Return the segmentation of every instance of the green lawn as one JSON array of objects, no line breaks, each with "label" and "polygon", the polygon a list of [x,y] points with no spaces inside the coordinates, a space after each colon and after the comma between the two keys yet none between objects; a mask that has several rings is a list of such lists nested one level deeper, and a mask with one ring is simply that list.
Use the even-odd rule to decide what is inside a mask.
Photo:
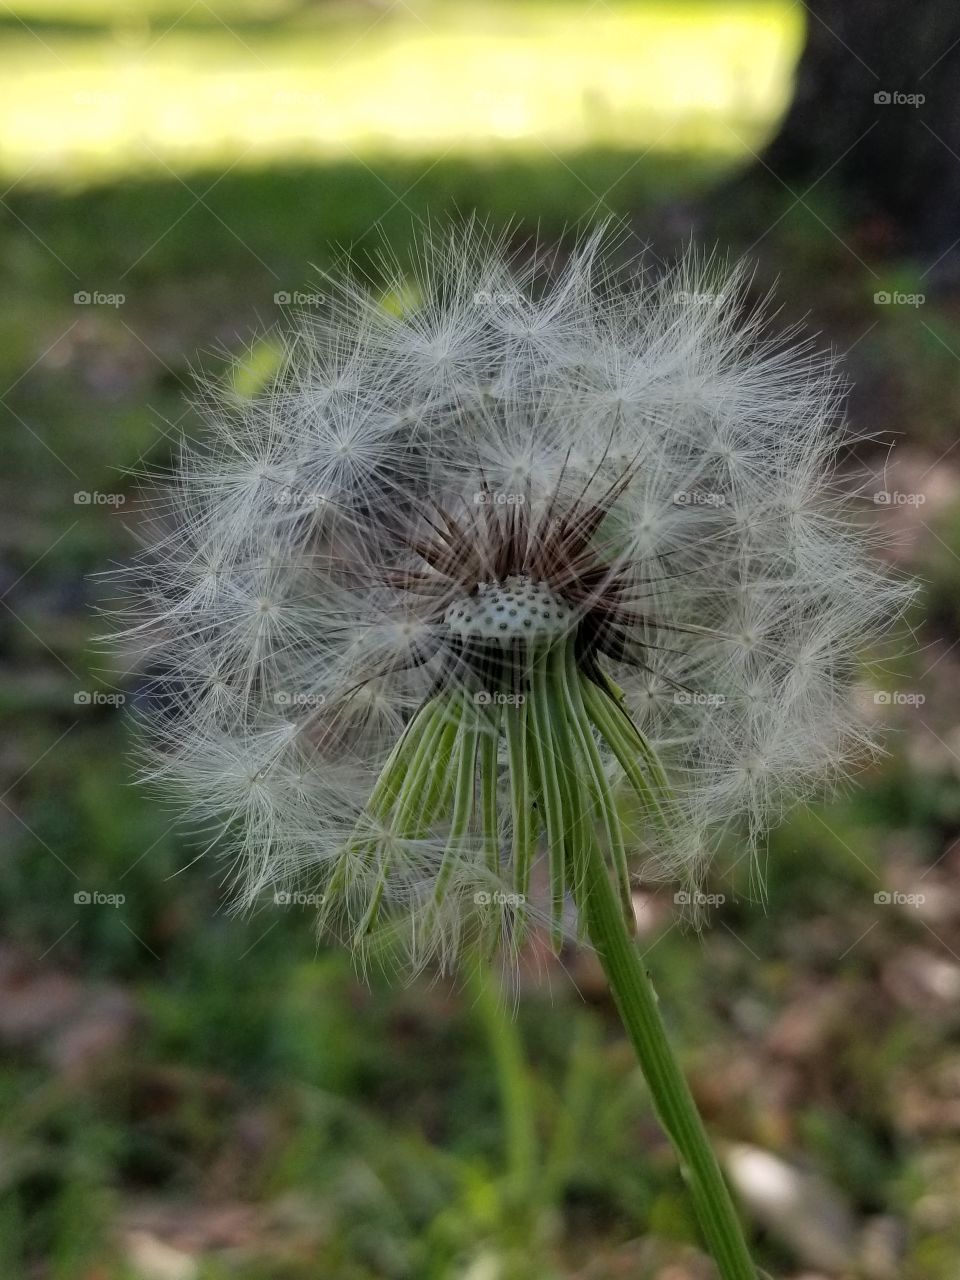
[{"label": "green lawn", "polygon": [[801,34],[798,7],[785,2],[597,4],[585,13],[575,4],[457,2],[390,6],[292,6],[252,24],[252,6],[196,4],[177,15],[167,6],[37,3],[17,9],[27,25],[7,20],[0,43],[6,71],[0,83],[0,171],[10,179],[57,184],[132,172],[185,172],[207,165],[255,167],[280,160],[516,153],[542,159],[596,145],[745,154],[783,109]]}]

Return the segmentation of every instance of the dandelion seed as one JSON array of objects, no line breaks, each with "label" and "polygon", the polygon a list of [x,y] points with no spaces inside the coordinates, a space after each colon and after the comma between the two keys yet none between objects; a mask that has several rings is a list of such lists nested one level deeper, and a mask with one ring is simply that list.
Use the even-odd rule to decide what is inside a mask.
[{"label": "dandelion seed", "polygon": [[[154,728],[154,771],[179,785],[196,815],[222,823],[223,843],[234,851],[239,900],[249,903],[268,886],[323,896],[323,922],[362,948],[383,931],[400,929],[416,963],[451,959],[468,933],[515,948],[535,921],[547,923],[558,946],[581,881],[583,831],[597,832],[627,913],[633,873],[696,882],[719,835],[738,823],[753,843],[789,801],[844,769],[867,743],[846,696],[861,646],[898,610],[904,591],[872,563],[835,477],[837,384],[829,363],[808,351],[764,342],[760,314],[744,311],[741,272],[716,287],[716,268],[690,260],[659,280],[614,269],[594,234],[556,271],[509,263],[500,243],[473,227],[426,243],[416,286],[393,289],[408,305],[395,314],[344,276],[328,310],[291,344],[288,367],[262,401],[216,406],[211,438],[184,447],[156,545],[136,572],[148,585],[132,632],[180,683]],[[534,863],[544,858],[548,889],[538,900]],[[624,798],[645,818],[625,829]],[[478,892],[507,905],[475,910]]]}]

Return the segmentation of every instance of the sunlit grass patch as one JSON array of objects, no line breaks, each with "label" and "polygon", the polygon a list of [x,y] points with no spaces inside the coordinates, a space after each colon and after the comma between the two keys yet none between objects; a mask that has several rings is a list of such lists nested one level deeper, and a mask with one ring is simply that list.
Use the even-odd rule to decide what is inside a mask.
[{"label": "sunlit grass patch", "polygon": [[[249,27],[242,9],[199,27],[196,12],[214,16],[206,6],[185,12],[181,22],[140,14],[97,29],[7,26],[2,45],[6,71],[0,86],[0,167],[8,174],[46,180],[222,163],[256,165],[278,159],[483,151],[508,147],[565,153],[591,144],[662,150],[704,150],[735,155],[757,142],[785,104],[800,37],[798,8],[785,3],[699,3],[606,6],[456,3],[396,9],[373,20],[366,9],[327,20]],[[84,17],[88,7],[33,1],[24,8],[24,19]]]}]

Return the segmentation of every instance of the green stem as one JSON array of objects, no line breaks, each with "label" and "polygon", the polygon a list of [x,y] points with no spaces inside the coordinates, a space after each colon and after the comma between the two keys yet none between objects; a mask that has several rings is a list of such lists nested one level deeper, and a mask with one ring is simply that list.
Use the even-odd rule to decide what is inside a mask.
[{"label": "green stem", "polygon": [[589,933],[602,964],[624,1024],[646,1078],[658,1116],[677,1150],[706,1241],[724,1280],[757,1280],[735,1208],[688,1086],[671,1049],[658,1009],[655,992],[626,926],[602,853],[593,841],[586,855],[585,907]]},{"label": "green stem", "polygon": [[[604,828],[620,826],[613,799],[596,774],[588,712],[603,734],[606,729],[627,736],[622,724],[609,725],[607,708],[588,697],[587,704],[567,684],[578,676],[574,667],[554,665],[554,679],[538,688],[544,700],[538,727],[548,727],[562,798],[561,829],[570,846],[564,860],[581,915],[604,969],[624,1025],[644,1073],[659,1119],[676,1149],[700,1224],[723,1280],[757,1280],[734,1205],[685,1078],[672,1051],[658,1008],[656,996],[624,916],[623,905],[611,882],[610,869],[587,818],[589,800],[606,808]],[[578,786],[578,780],[594,772],[594,788]]]}]

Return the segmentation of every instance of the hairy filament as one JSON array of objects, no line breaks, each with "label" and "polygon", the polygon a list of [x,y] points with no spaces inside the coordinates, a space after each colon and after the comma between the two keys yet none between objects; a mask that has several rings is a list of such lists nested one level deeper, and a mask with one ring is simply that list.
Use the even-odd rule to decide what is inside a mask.
[{"label": "hairy filament", "polygon": [[501,725],[501,708],[498,703],[490,706],[482,728],[480,744],[480,787],[481,793],[480,808],[482,820],[483,843],[486,855],[487,866],[493,876],[498,876],[500,871],[500,855],[498,825],[498,768]]},{"label": "hairy filament", "polygon": [[509,782],[509,801],[512,823],[512,844],[511,855],[514,890],[518,899],[516,929],[518,941],[522,938],[525,926],[525,906],[530,887],[530,873],[538,834],[534,820],[534,800],[537,790],[531,767],[531,748],[528,724],[528,708],[525,700],[507,711],[503,718],[506,733]]},{"label": "hairy filament", "polygon": [[625,925],[634,928],[626,835],[603,753],[617,764],[653,824],[667,825],[671,800],[658,758],[618,700],[613,683],[598,684],[579,669],[574,641],[569,635],[553,642],[533,645],[512,685],[523,692],[481,696],[462,685],[436,694],[416,714],[375,785],[366,813],[343,855],[376,867],[375,881],[356,935],[360,941],[377,924],[389,885],[398,842],[423,840],[436,829],[445,832],[422,933],[428,937],[442,917],[443,903],[461,869],[467,868],[476,883],[501,881],[500,806],[509,820],[512,932],[516,943],[525,933],[534,856],[542,838],[546,851],[549,887],[547,908],[552,944],[558,951],[564,941],[564,905],[568,894],[580,902],[587,868],[585,851],[596,830],[602,833],[605,860],[616,883]]}]

